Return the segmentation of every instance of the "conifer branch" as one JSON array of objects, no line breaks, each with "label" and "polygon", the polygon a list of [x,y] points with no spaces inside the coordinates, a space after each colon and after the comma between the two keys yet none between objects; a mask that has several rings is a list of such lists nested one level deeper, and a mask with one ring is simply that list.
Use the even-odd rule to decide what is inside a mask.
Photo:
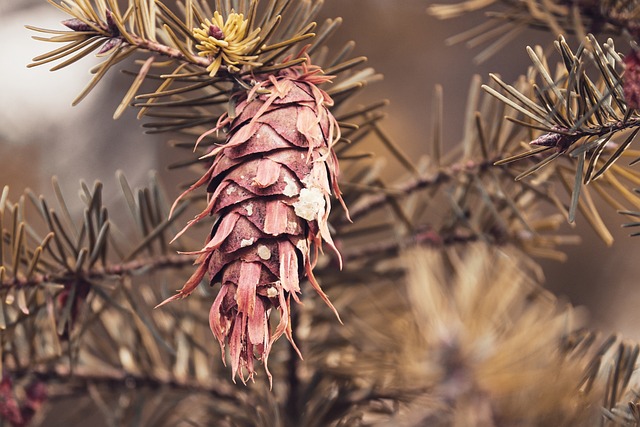
[{"label": "conifer branch", "polygon": [[[80,222],[75,220],[54,180],[59,209],[28,191],[16,204],[9,201],[7,188],[0,195],[0,346],[4,374],[0,388],[0,413],[15,425],[22,425],[47,400],[41,389],[46,381],[51,402],[75,398],[113,424],[175,425],[179,422],[209,423],[212,418],[234,425],[352,425],[375,423],[475,425],[479,424],[576,425],[603,418],[612,426],[639,421],[634,370],[639,346],[610,337],[602,342],[540,286],[540,269],[531,257],[563,258],[562,245],[576,243],[578,237],[561,234],[560,225],[580,212],[607,244],[612,242],[595,196],[632,218],[640,215],[625,205],[640,206],[637,196],[627,187],[640,184],[640,175],[619,160],[640,157],[633,147],[640,125],[639,57],[633,52],[623,57],[610,40],[601,45],[590,35],[574,53],[562,37],[555,44],[563,68],[555,72],[540,48],[528,49],[533,65],[528,75],[510,86],[496,76],[481,89],[479,77],[471,83],[461,145],[443,152],[442,88],[436,88],[430,158],[414,161],[380,127],[382,102],[350,109],[347,100],[379,76],[371,69],[356,69],[365,58],[351,58],[352,42],[330,58],[324,43],[342,21],[329,19],[317,29],[312,20],[322,2],[274,0],[259,9],[257,1],[186,1],[172,8],[160,1],[129,0],[123,9],[113,0],[67,0],[53,4],[71,16],[66,31],[38,29],[65,46],[35,58],[33,66],[60,60],[57,70],[95,52],[108,57],[78,101],[115,65],[136,53],[133,81],[114,117],[132,104],[153,121],[144,124],[148,132],[177,132],[183,139],[173,146],[190,149],[199,134],[195,156],[177,161],[174,168],[198,165],[209,171],[186,191],[205,185],[208,190],[174,206],[173,216],[158,183],[134,192],[122,174],[117,175],[136,228],[123,236],[102,201],[102,184],[80,189],[86,207]],[[507,12],[492,16],[507,24],[457,37],[477,43],[499,37],[482,55],[487,59],[525,25],[578,34],[599,30],[633,32],[633,2],[606,11],[585,2],[507,1]],[[203,249],[185,256],[174,251],[195,246],[189,240],[168,244],[178,234],[172,225],[191,205],[206,204],[188,225],[214,217]],[[365,144],[374,138],[407,173],[393,182],[385,178]],[[336,208],[329,214],[330,193],[339,199],[337,159],[342,163],[341,188],[354,225]],[[430,9],[444,16],[497,3],[489,0]],[[236,387],[226,379],[225,344],[231,355],[231,371],[258,384]],[[290,299],[297,300],[307,277],[318,295],[304,289],[305,303],[291,320]],[[277,149],[252,139],[263,126],[276,132]],[[195,261],[199,266],[178,295],[170,293],[183,279],[180,269]],[[39,211],[41,224],[26,220],[25,206],[29,201]],[[305,360],[296,359],[300,349],[274,342],[283,333],[305,353]],[[268,356],[272,372],[261,373],[253,368],[254,359],[266,363]],[[191,295],[187,300],[154,310],[155,304]],[[318,255],[323,239],[336,255]],[[222,346],[218,359],[212,342],[211,331]],[[142,85],[153,82],[157,89],[141,94]],[[340,326],[326,303],[345,319]],[[303,199],[302,189],[322,195]],[[295,127],[284,123],[296,114]],[[283,192],[267,193],[282,183]],[[346,265],[341,273],[339,249]]]},{"label": "conifer branch", "polygon": [[590,33],[599,34],[603,36],[618,36],[626,33],[637,40],[640,30],[636,18],[640,7],[635,1],[621,2],[613,0],[597,1],[570,1],[566,0],[553,2],[542,0],[518,0],[514,1],[496,0],[479,1],[475,0],[465,0],[452,4],[433,4],[427,9],[430,14],[440,19],[454,18],[470,12],[484,10],[487,20],[472,28],[448,38],[450,44],[464,43],[471,48],[479,45],[489,43],[476,57],[476,62],[483,62],[501,51],[504,46],[515,39],[524,27],[547,31],[555,36],[575,35],[582,40]]},{"label": "conifer branch", "polygon": [[[628,165],[621,165],[618,161],[621,157],[637,156],[637,152],[628,148],[634,143],[640,122],[634,105],[629,103],[633,85],[633,77],[629,77],[623,81],[616,69],[622,65],[621,55],[616,52],[611,39],[601,47],[593,36],[589,36],[574,55],[562,36],[555,44],[565,70],[552,77],[546,58],[532,48],[527,49],[534,64],[529,82],[522,82],[519,89],[505,83],[497,76],[491,75],[499,86],[499,90],[484,85],[485,90],[515,110],[518,115],[511,120],[519,125],[529,127],[534,135],[540,135],[530,140],[530,150],[513,155],[508,155],[496,163],[502,165],[516,161],[530,160],[533,164],[517,175],[516,179],[522,179],[534,174],[544,174],[543,169],[551,167],[572,196],[568,211],[568,220],[573,223],[577,210],[582,211],[588,220],[605,242],[611,243],[611,237],[599,218],[599,214],[590,200],[589,188],[592,188],[616,209],[621,209],[627,202],[637,206],[640,200],[626,188],[625,182],[636,183],[640,175]],[[590,78],[586,72],[587,68],[597,70],[596,78]],[[563,160],[566,165],[558,165]]]},{"label": "conifer branch", "polygon": [[[411,172],[408,177],[393,184],[383,184],[367,165],[361,168],[362,173],[352,175],[359,185],[351,187],[346,199],[351,218],[355,223],[365,221],[383,212],[391,212],[397,223],[388,228],[381,227],[372,232],[377,235],[381,252],[394,250],[409,241],[440,242],[458,242],[487,241],[497,245],[514,244],[533,256],[555,259],[565,259],[560,246],[578,242],[577,236],[567,236],[558,233],[563,218],[568,218],[569,205],[556,195],[551,182],[530,183],[522,180],[513,182],[520,172],[511,165],[501,164],[527,135],[526,129],[510,123],[504,124],[501,116],[514,108],[489,95],[481,96],[479,79],[475,79],[470,89],[468,115],[462,124],[466,131],[462,144],[446,156],[424,162],[425,166]],[[343,233],[347,236],[358,228],[349,224],[344,218],[337,216],[331,221],[339,236]],[[550,205],[557,214],[541,216],[539,210],[543,204]],[[375,243],[371,247],[353,252],[375,256]],[[436,147],[439,143],[437,138],[431,141]],[[435,128],[442,127],[442,123],[434,123]]]},{"label": "conifer branch", "polygon": [[[30,67],[41,65],[71,57],[51,69],[55,70],[65,67],[94,52],[108,59],[91,71],[96,75],[72,104],[77,104],[96,86],[109,69],[134,53],[145,58],[138,70],[128,73],[135,77],[131,87],[122,100],[114,115],[117,119],[130,104],[140,108],[139,115],[175,117],[177,122],[149,123],[145,126],[155,132],[196,128],[196,132],[201,133],[200,125],[215,123],[222,114],[221,110],[206,111],[202,108],[227,103],[237,84],[249,88],[254,75],[272,73],[304,62],[305,58],[295,57],[290,52],[296,47],[308,43],[308,51],[314,51],[337,27],[342,20],[328,21],[316,34],[311,31],[316,27],[312,20],[318,8],[308,8],[311,3],[299,6],[308,10],[299,14],[286,13],[288,0],[276,0],[271,6],[276,13],[263,16],[260,22],[256,19],[257,0],[242,0],[230,5],[221,5],[214,23],[206,16],[214,16],[205,0],[189,1],[179,14],[159,0],[129,0],[123,15],[117,3],[100,0],[66,0],[59,3],[49,2],[70,16],[63,24],[68,30],[53,30],[28,26],[31,30],[54,35],[48,38],[34,37],[39,40],[66,44],[62,47],[36,57]],[[339,76],[348,75],[351,69],[363,62],[366,58],[342,59],[352,48],[345,48],[344,52],[327,65],[328,71]],[[350,80],[345,87],[337,80],[333,90],[337,92],[357,90],[365,81],[378,79],[371,70],[363,70],[354,80]],[[151,93],[138,93],[145,80],[159,81],[157,88]],[[240,34],[234,30],[236,25],[244,29]],[[232,39],[224,39],[226,31]]]}]

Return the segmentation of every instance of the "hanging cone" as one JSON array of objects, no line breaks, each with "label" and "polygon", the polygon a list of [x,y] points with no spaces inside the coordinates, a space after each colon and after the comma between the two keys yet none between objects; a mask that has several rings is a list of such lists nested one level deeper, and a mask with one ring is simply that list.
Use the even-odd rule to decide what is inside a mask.
[{"label": "hanging cone", "polygon": [[[262,361],[269,376],[267,361],[271,345],[284,333],[294,347],[290,314],[290,299],[299,302],[300,283],[305,276],[324,301],[337,314],[335,309],[313,276],[313,269],[323,240],[340,256],[332,241],[327,222],[332,194],[342,201],[337,183],[338,163],[332,147],[340,137],[338,124],[328,108],[334,101],[316,85],[330,80],[319,68],[303,65],[281,71],[277,76],[269,76],[258,82],[251,91],[238,94],[235,118],[223,117],[215,130],[228,126],[227,143],[208,154],[215,157],[210,169],[185,194],[206,183],[210,195],[208,207],[185,227],[215,213],[219,217],[204,247],[198,252],[197,269],[178,294],[161,303],[189,296],[208,272],[211,283],[221,283],[221,289],[210,310],[210,326],[222,349],[229,345],[233,378],[239,372],[243,382],[254,375],[254,358]],[[269,317],[272,307],[278,310],[281,318],[274,332],[270,330]]]}]

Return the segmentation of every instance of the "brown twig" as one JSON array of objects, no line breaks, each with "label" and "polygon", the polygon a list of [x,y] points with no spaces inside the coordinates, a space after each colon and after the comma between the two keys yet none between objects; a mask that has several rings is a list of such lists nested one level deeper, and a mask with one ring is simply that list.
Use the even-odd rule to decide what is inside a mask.
[{"label": "brown twig", "polygon": [[[152,258],[140,259],[128,262],[93,268],[87,271],[77,273],[74,279],[78,279],[77,275],[81,275],[88,279],[93,279],[115,275],[119,276],[128,275],[134,275],[139,273],[168,268],[173,269],[181,268],[192,264],[195,260],[196,256],[190,255],[165,255]],[[15,287],[20,287],[27,288],[40,286],[46,284],[62,284],[68,282],[70,273],[67,271],[57,273],[39,274],[34,274],[28,279],[17,277],[13,277],[0,283],[0,290],[6,290]]]},{"label": "brown twig", "polygon": [[[496,159],[498,158],[480,162],[468,161],[463,163],[455,164],[447,168],[443,168],[429,176],[421,176],[409,179],[399,186],[392,188],[404,197],[408,196],[416,191],[441,184],[452,180],[461,173],[476,173],[481,170],[491,167],[498,167],[493,164],[500,159]],[[395,196],[388,191],[367,195],[357,201],[357,205],[350,208],[349,215],[352,221],[364,216],[373,210],[389,202]],[[346,225],[348,222],[347,218],[336,218],[334,226]]]},{"label": "brown twig", "polygon": [[62,363],[57,365],[45,367],[30,367],[12,371],[8,370],[13,376],[20,377],[34,374],[39,380],[49,383],[58,382],[69,384],[74,381],[80,386],[71,391],[71,395],[86,394],[86,384],[100,384],[115,388],[132,388],[147,387],[151,389],[156,389],[160,387],[165,387],[177,390],[208,394],[222,399],[233,400],[238,400],[240,393],[231,383],[219,381],[209,383],[197,382],[192,378],[183,380],[167,375],[155,375],[149,372],[145,375],[132,373],[119,369],[104,370],[97,372],[95,368],[75,365],[72,372],[67,364]]}]

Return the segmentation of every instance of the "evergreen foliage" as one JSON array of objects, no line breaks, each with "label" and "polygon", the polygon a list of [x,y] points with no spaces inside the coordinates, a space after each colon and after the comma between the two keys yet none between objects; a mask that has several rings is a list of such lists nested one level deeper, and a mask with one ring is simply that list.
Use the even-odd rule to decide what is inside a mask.
[{"label": "evergreen foliage", "polygon": [[[628,1],[469,0],[427,9],[441,20],[486,8],[488,20],[451,38],[452,42],[490,43],[477,57],[486,62],[527,25],[556,35],[553,49],[526,47],[532,64],[516,82],[506,82],[497,74],[474,80],[469,91],[462,143],[445,151],[443,89],[436,85],[431,135],[423,137],[431,149],[422,162],[413,162],[400,147],[382,128],[384,101],[357,107],[351,99],[363,88],[381,77],[352,55],[353,43],[330,53],[325,42],[339,28],[341,18],[313,23],[322,0],[180,0],[47,0],[69,16],[58,29],[33,28],[36,39],[57,44],[53,50],[35,57],[30,67],[53,63],[56,71],[92,54],[105,58],[73,104],[80,102],[112,68],[123,66],[132,81],[113,117],[135,107],[148,132],[179,135],[175,149],[195,147],[192,159],[170,166],[195,168],[204,174],[173,206],[155,175],[147,188],[133,189],[121,172],[116,175],[134,225],[119,223],[102,202],[102,184],[81,184],[80,195],[85,207],[80,219],[73,215],[55,178],[52,193],[41,197],[28,190],[18,197],[5,186],[0,195],[0,350],[3,376],[0,385],[0,415],[7,425],[78,424],[87,413],[99,413],[104,425],[345,426],[358,425],[452,425],[479,426],[594,425],[619,426],[640,424],[637,366],[640,346],[612,335],[605,338],[583,326],[580,316],[545,290],[538,258],[565,259],[564,245],[579,243],[579,236],[562,234],[562,224],[585,220],[608,246],[614,244],[601,210],[614,208],[635,228],[640,211],[637,135],[640,129],[639,3]],[[393,181],[371,166],[365,146],[380,141],[406,172]],[[58,410],[70,401],[78,409],[72,414]],[[262,210],[259,223],[250,224],[253,209]],[[340,200],[348,210],[330,209],[332,200]],[[270,360],[266,373],[253,367]],[[260,145],[261,134],[275,145]]]}]

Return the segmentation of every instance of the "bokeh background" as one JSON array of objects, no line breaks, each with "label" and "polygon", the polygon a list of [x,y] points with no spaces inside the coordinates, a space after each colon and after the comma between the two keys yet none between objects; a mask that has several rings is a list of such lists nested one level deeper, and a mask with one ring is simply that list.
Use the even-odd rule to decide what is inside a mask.
[{"label": "bokeh background", "polygon": [[[112,115],[130,81],[127,77],[115,71],[77,107],[71,107],[71,102],[89,80],[89,68],[99,61],[89,58],[52,74],[44,67],[27,69],[27,63],[51,47],[30,38],[34,33],[24,28],[25,24],[54,29],[65,16],[43,0],[0,0],[0,186],[9,185],[11,198],[16,200],[27,186],[39,194],[51,194],[50,176],[57,175],[68,200],[75,200],[79,179],[104,181],[106,202],[118,206],[119,191],[113,172],[123,170],[133,185],[144,186],[150,170],[159,170],[171,196],[178,195],[174,184],[193,177],[182,172],[167,172],[166,165],[185,153],[167,148],[167,135],[145,135],[132,110],[114,123]],[[358,98],[362,104],[384,98],[390,100],[383,128],[414,159],[428,152],[431,132],[430,119],[433,90],[438,83],[444,87],[444,139],[449,148],[461,139],[467,92],[472,76],[478,74],[486,81],[490,72],[497,72],[507,81],[512,81],[530,65],[524,46],[538,44],[548,46],[551,40],[546,33],[525,30],[498,53],[479,65],[474,59],[481,49],[446,45],[446,39],[480,22],[483,18],[480,12],[447,21],[439,21],[425,13],[431,2],[422,0],[327,0],[319,20],[341,16],[344,22],[332,41],[335,46],[354,39],[357,43],[356,54],[368,56],[369,65],[384,75],[384,80],[368,87]],[[640,289],[638,281],[640,266],[636,259],[640,238],[628,238],[628,231],[619,228],[624,218],[605,207],[606,221],[617,239],[613,247],[607,248],[580,218],[572,231],[583,236],[583,245],[565,248],[570,256],[566,263],[541,262],[547,279],[546,286],[563,299],[575,305],[588,308],[590,325],[607,334],[616,331],[631,339],[640,340]],[[379,147],[371,147],[382,160],[389,155]],[[386,169],[389,178],[394,175],[394,165],[390,161]]]}]

